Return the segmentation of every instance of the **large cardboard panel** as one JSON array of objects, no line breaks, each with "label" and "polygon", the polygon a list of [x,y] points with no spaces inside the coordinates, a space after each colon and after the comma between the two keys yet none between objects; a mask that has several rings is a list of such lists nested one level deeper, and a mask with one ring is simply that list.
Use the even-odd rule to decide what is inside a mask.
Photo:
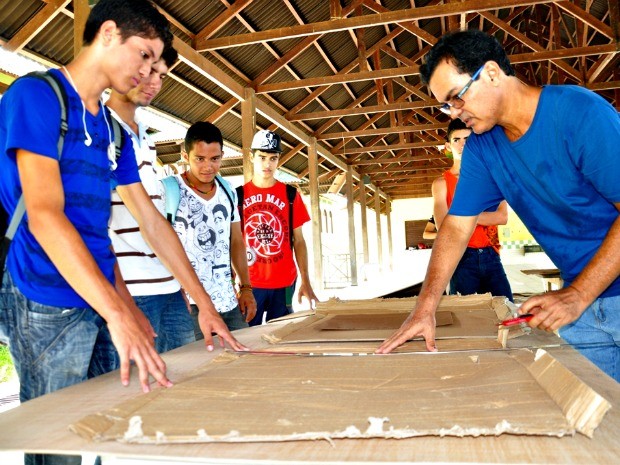
[{"label": "large cardboard panel", "polygon": [[[382,341],[396,331],[415,306],[417,297],[400,299],[378,299],[347,301],[342,301],[335,299],[319,304],[314,315],[289,324],[264,335],[264,339],[273,344],[320,342]],[[477,338],[493,340],[498,339],[498,323],[511,315],[511,310],[506,304],[505,298],[493,297],[489,294],[468,296],[443,296],[436,314],[436,340]]]},{"label": "large cardboard panel", "polygon": [[246,355],[224,354],[182,382],[169,389],[160,389],[125,402],[110,410],[86,417],[71,427],[73,431],[92,440],[158,444],[192,442],[258,442],[350,438],[405,438],[419,436],[470,436],[510,434],[556,436],[572,435],[577,431],[590,437],[611,405],[544,351],[520,350],[471,353],[392,354],[387,356],[315,357],[288,355]]}]

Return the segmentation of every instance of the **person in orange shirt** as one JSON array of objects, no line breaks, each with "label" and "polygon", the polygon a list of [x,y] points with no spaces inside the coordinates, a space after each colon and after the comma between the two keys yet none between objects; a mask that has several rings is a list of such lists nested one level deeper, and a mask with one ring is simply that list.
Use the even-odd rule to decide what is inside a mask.
[{"label": "person in orange shirt", "polygon": [[[513,301],[512,291],[501,262],[500,255],[500,248],[497,225],[507,224],[507,201],[502,201],[496,211],[481,213],[478,219],[478,223],[468,243],[467,248],[450,281],[450,294],[454,295],[458,294],[465,295],[490,292],[493,296],[504,296]],[[433,182],[432,191],[434,202],[434,217],[437,231],[448,213],[453,200],[461,167],[461,159],[466,140],[472,132],[459,118],[451,121],[448,127],[446,147],[453,155],[453,166]]]}]

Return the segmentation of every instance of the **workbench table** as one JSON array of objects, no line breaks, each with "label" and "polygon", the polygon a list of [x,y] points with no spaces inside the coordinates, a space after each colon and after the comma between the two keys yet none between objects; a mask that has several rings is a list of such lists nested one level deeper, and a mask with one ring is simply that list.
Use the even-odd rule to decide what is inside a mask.
[{"label": "workbench table", "polygon": [[540,277],[543,281],[544,286],[547,292],[560,289],[563,287],[563,281],[560,272],[556,267],[552,269],[524,269],[520,271],[527,275],[534,275]]},{"label": "workbench table", "polygon": [[[407,439],[352,439],[328,441],[300,441],[276,443],[240,443],[143,445],[114,442],[90,442],[69,431],[68,426],[87,415],[106,410],[141,393],[135,370],[129,388],[121,386],[117,371],[25,403],[0,415],[0,450],[46,453],[96,453],[102,456],[103,462],[128,463],[279,464],[347,464],[354,463],[375,464],[420,463],[445,464],[480,463],[501,464],[620,464],[620,385],[604,374],[569,346],[545,349],[595,390],[613,404],[591,439],[579,434],[565,438],[531,436],[502,435],[498,437],[442,437],[432,436]],[[177,381],[221,352],[207,353],[201,341],[164,354],[170,379]],[[260,348],[268,345],[259,338],[263,332],[274,330],[274,324],[235,332],[240,341],[252,348]],[[509,346],[531,346],[549,343],[555,336],[536,331],[531,335],[511,340]],[[277,326],[287,324],[280,321]]]}]

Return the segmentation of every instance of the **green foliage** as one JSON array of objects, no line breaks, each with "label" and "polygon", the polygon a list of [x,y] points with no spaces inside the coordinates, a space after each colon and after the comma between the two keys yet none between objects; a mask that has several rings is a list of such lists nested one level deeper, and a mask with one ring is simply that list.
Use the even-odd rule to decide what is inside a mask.
[{"label": "green foliage", "polygon": [[15,370],[8,346],[0,345],[0,382],[5,382],[12,378],[15,374]]}]

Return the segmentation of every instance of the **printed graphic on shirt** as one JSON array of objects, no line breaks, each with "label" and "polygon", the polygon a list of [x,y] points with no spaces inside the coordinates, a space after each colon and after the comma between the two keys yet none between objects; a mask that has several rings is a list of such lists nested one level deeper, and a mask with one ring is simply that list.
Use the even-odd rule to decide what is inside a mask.
[{"label": "printed graphic on shirt", "polygon": [[250,266],[257,262],[262,263],[272,263],[281,260],[283,255],[283,245],[289,242],[288,220],[284,212],[286,203],[271,194],[266,194],[264,201],[262,193],[252,196],[244,201],[244,210],[245,218],[244,229],[248,251],[248,262]]},{"label": "printed graphic on shirt", "polygon": [[176,217],[174,228],[198,277],[211,298],[218,312],[223,313],[231,310],[237,306],[237,301],[231,279],[230,254],[230,203],[219,188],[214,198],[208,202],[181,186],[181,198]]}]

